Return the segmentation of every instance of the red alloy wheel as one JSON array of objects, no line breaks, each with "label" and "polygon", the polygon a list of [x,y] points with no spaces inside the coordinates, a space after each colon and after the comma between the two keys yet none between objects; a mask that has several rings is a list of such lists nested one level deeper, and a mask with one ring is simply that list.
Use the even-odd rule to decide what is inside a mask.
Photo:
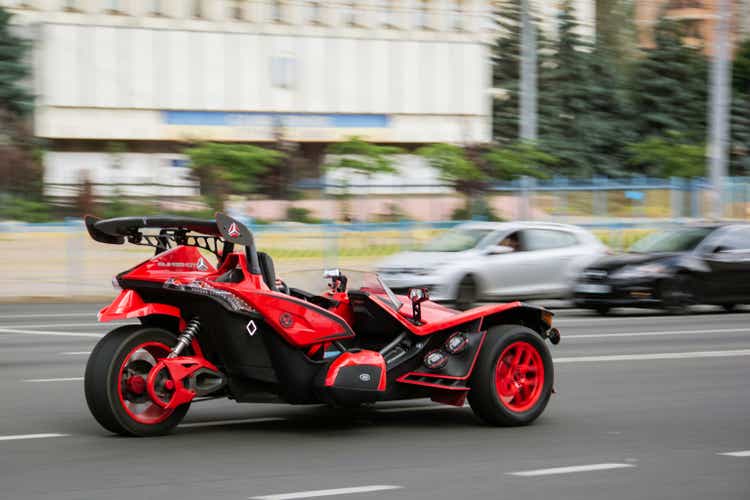
[{"label": "red alloy wheel", "polygon": [[[121,365],[118,376],[118,384],[117,388],[120,403],[127,414],[134,420],[142,424],[151,425],[162,422],[172,414],[173,409],[165,409],[150,400],[146,386],[146,380],[151,369],[157,364],[159,360],[166,357],[172,349],[160,342],[147,342],[137,346],[128,353]],[[161,397],[161,392],[169,391],[165,380],[162,384],[162,389],[157,391]],[[164,394],[166,401],[170,398],[169,394]]]},{"label": "red alloy wheel", "polygon": [[529,410],[539,401],[544,383],[544,365],[541,355],[533,345],[524,341],[517,341],[507,346],[503,351],[497,362],[495,369],[495,385],[498,397],[505,407],[514,412],[524,412]]}]

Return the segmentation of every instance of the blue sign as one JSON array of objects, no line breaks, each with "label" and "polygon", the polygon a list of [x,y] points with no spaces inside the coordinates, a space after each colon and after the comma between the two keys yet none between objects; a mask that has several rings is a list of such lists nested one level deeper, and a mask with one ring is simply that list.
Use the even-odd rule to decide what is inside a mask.
[{"label": "blue sign", "polygon": [[634,200],[639,201],[643,201],[645,197],[645,193],[642,191],[625,191],[625,195],[626,199]]},{"label": "blue sign", "polygon": [[205,126],[246,127],[320,128],[387,128],[389,124],[389,116],[382,114],[312,114],[288,113],[235,112],[192,111],[163,111],[162,116],[165,123],[171,125]]}]

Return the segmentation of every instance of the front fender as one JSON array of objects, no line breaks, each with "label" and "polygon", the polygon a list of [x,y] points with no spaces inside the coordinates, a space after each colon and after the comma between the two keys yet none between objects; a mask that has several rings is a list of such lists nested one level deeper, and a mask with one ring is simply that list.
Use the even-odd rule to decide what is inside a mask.
[{"label": "front fender", "polygon": [[545,308],[524,303],[518,303],[518,305],[486,316],[483,322],[482,329],[488,329],[494,326],[504,324],[518,324],[528,327],[537,332],[543,337],[546,338],[547,331],[552,327],[552,318],[554,314]]},{"label": "front fender", "polygon": [[113,302],[99,311],[97,319],[101,322],[106,322],[117,320],[137,318],[141,318],[153,315],[159,315],[173,317],[179,319],[179,329],[183,330],[186,325],[184,320],[181,315],[179,308],[165,304],[155,303],[146,303],[135,290],[123,290]]}]

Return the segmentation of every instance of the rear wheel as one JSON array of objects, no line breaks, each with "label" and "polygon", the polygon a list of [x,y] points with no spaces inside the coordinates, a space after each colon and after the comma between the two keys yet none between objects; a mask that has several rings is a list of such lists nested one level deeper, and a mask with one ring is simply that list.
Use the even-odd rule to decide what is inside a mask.
[{"label": "rear wheel", "polygon": [[549,351],[541,336],[528,328],[518,325],[504,325],[491,329],[487,336],[471,380],[471,388],[468,399],[472,409],[479,418],[492,425],[505,426],[527,425],[535,420],[544,410],[551,395],[554,377],[552,359]]},{"label": "rear wheel", "polygon": [[[117,434],[137,436],[149,436],[165,434],[171,430],[182,420],[189,408],[189,403],[173,409],[166,409],[154,403],[148,395],[146,380],[151,369],[163,358],[169,354],[176,341],[175,337],[166,330],[135,325],[128,325],[109,332],[96,346],[90,355],[85,374],[84,385],[86,400],[92,415],[106,429]],[[166,382],[163,386],[157,386],[157,395],[166,402],[170,397]]]},{"label": "rear wheel", "polygon": [[721,305],[725,312],[733,312],[737,309],[737,305],[732,303],[726,303]]}]

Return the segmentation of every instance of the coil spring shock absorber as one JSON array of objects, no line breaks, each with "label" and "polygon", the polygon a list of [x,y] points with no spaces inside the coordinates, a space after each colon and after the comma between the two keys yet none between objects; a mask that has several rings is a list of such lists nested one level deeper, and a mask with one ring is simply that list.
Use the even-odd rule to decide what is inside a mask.
[{"label": "coil spring shock absorber", "polygon": [[179,356],[192,342],[195,336],[200,330],[200,322],[198,317],[196,316],[188,323],[186,327],[177,339],[177,343],[168,356],[168,358],[174,358]]}]

